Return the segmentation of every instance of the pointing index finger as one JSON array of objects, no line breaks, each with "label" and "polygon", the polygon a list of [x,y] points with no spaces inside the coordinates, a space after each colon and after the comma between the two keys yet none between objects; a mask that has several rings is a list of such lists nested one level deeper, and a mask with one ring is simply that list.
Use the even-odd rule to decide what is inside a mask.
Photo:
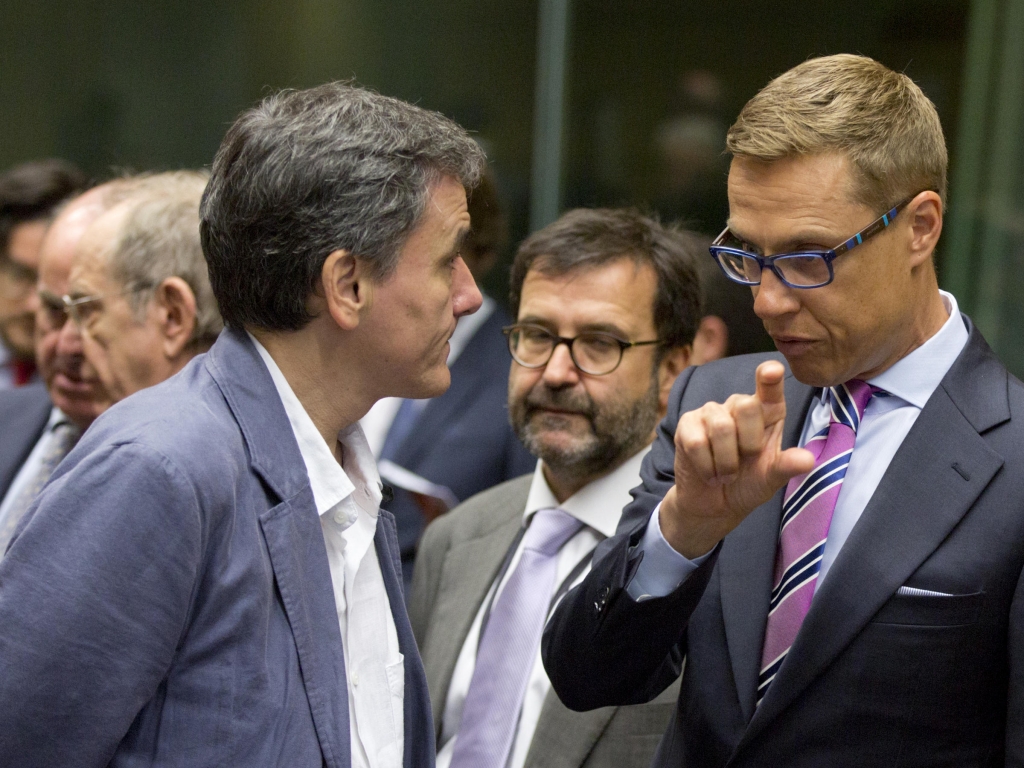
[{"label": "pointing index finger", "polygon": [[784,390],[784,384],[785,368],[780,362],[772,360],[765,362],[758,366],[755,374],[756,390],[756,396],[760,401],[764,410],[766,427],[784,418],[786,412]]}]

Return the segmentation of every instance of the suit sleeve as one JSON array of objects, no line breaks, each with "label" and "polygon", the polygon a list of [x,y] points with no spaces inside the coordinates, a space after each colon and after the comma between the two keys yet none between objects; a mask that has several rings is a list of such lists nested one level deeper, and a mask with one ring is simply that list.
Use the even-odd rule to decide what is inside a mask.
[{"label": "suit sleeve", "polygon": [[165,677],[185,631],[201,562],[203,537],[198,501],[186,480],[165,457],[133,443],[102,447],[84,456],[46,487],[23,529],[0,564],[0,642],[0,755],[18,755],[18,766],[106,766],[140,710],[152,698]]},{"label": "suit sleeve", "polygon": [[674,432],[681,412],[683,395],[695,368],[689,368],[673,386],[668,413],[659,426],[653,447],[641,466],[642,485],[632,490],[633,500],[624,510],[616,534],[597,547],[591,572],[559,605],[546,628],[542,648],[544,664],[555,691],[568,708],[581,711],[602,707],[650,702],[679,676],[686,649],[686,626],[703,593],[717,559],[718,548],[670,595],[636,602],[626,591],[642,556],[639,546],[652,513],[674,482]]}]

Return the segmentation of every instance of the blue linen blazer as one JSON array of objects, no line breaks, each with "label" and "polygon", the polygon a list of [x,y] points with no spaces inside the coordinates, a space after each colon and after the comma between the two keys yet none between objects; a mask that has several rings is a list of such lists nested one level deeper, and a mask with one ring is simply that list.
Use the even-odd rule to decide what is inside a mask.
[{"label": "blue linen blazer", "polygon": [[[226,765],[347,768],[350,764],[349,716],[344,656],[324,540],[303,460],[269,373],[244,331],[226,330],[211,350],[170,380],[126,399],[99,418],[53,475],[0,565],[0,764],[22,766]],[[434,742],[427,685],[405,609],[393,517],[382,510],[374,541],[405,661],[405,768],[433,766]]]}]

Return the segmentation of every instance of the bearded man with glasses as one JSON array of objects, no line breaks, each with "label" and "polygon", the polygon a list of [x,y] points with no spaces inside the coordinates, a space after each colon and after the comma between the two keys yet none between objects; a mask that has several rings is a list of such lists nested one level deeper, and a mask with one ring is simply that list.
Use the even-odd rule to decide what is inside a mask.
[{"label": "bearded man with glasses", "polygon": [[560,604],[546,630],[543,656],[553,687],[569,707],[581,710],[653,700],[685,670],[676,710],[653,765],[724,766],[1024,765],[1024,388],[1000,363],[951,294],[939,290],[933,259],[942,227],[948,158],[935,107],[909,78],[863,56],[839,55],[806,61],[770,83],[744,107],[729,133],[729,226],[709,249],[728,279],[751,287],[755,311],[782,354],[742,356],[688,370],[677,381],[657,437],[614,536],[599,546],[591,574]]},{"label": "bearded man with glasses", "polygon": [[677,691],[672,687],[652,703],[583,714],[569,711],[552,691],[539,658],[540,633],[553,603],[586,574],[596,545],[614,532],[620,509],[639,480],[639,467],[652,442],[657,421],[664,416],[672,383],[689,362],[692,341],[700,318],[700,287],[695,265],[707,241],[629,210],[573,210],[523,242],[512,265],[510,306],[518,321],[505,329],[513,362],[508,376],[508,414],[516,434],[537,460],[535,471],[474,496],[426,528],[417,559],[410,602],[412,624],[422,651],[437,729],[439,768],[540,765],[647,768],[658,736],[666,726]]}]

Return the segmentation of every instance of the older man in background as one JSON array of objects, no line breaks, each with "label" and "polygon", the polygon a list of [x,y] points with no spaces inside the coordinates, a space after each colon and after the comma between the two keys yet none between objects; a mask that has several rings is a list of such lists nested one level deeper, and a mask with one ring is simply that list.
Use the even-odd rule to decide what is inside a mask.
[{"label": "older man in background", "polygon": [[223,327],[212,290],[199,236],[199,203],[208,178],[204,173],[183,171],[153,175],[137,182],[135,192],[101,216],[85,233],[71,272],[67,308],[81,333],[84,353],[115,402],[139,390],[161,382],[181,369],[196,354],[208,350]]},{"label": "older man in background", "polygon": [[512,267],[512,307],[519,319],[506,330],[513,360],[506,389],[512,426],[537,459],[534,472],[477,495],[431,525],[423,537],[409,609],[423,654],[439,738],[439,768],[580,768],[646,768],[671,713],[676,691],[671,688],[651,704],[581,713],[570,712],[553,693],[539,657],[540,631],[553,603],[587,572],[596,544],[615,532],[619,505],[627,504],[675,378],[686,367],[700,314],[700,290],[695,259],[703,256],[700,239],[629,210],[574,210],[525,240]]},{"label": "older man in background", "polygon": [[54,210],[60,203],[81,191],[85,185],[85,177],[77,168],[61,160],[51,159],[25,163],[0,174],[0,390],[22,385],[34,379],[36,370],[33,331],[35,319],[34,295],[38,276],[41,244]]},{"label": "older man in background", "polygon": [[81,338],[75,325],[68,321],[62,296],[67,293],[69,275],[76,250],[86,230],[126,192],[126,181],[116,181],[94,188],[67,204],[46,231],[40,251],[39,278],[30,303],[34,310],[35,359],[46,386],[30,386],[0,393],[0,429],[4,436],[0,446],[0,554],[4,550],[25,513],[56,466],[70,450],[83,432],[110,403],[109,397],[93,367],[85,360]]}]

